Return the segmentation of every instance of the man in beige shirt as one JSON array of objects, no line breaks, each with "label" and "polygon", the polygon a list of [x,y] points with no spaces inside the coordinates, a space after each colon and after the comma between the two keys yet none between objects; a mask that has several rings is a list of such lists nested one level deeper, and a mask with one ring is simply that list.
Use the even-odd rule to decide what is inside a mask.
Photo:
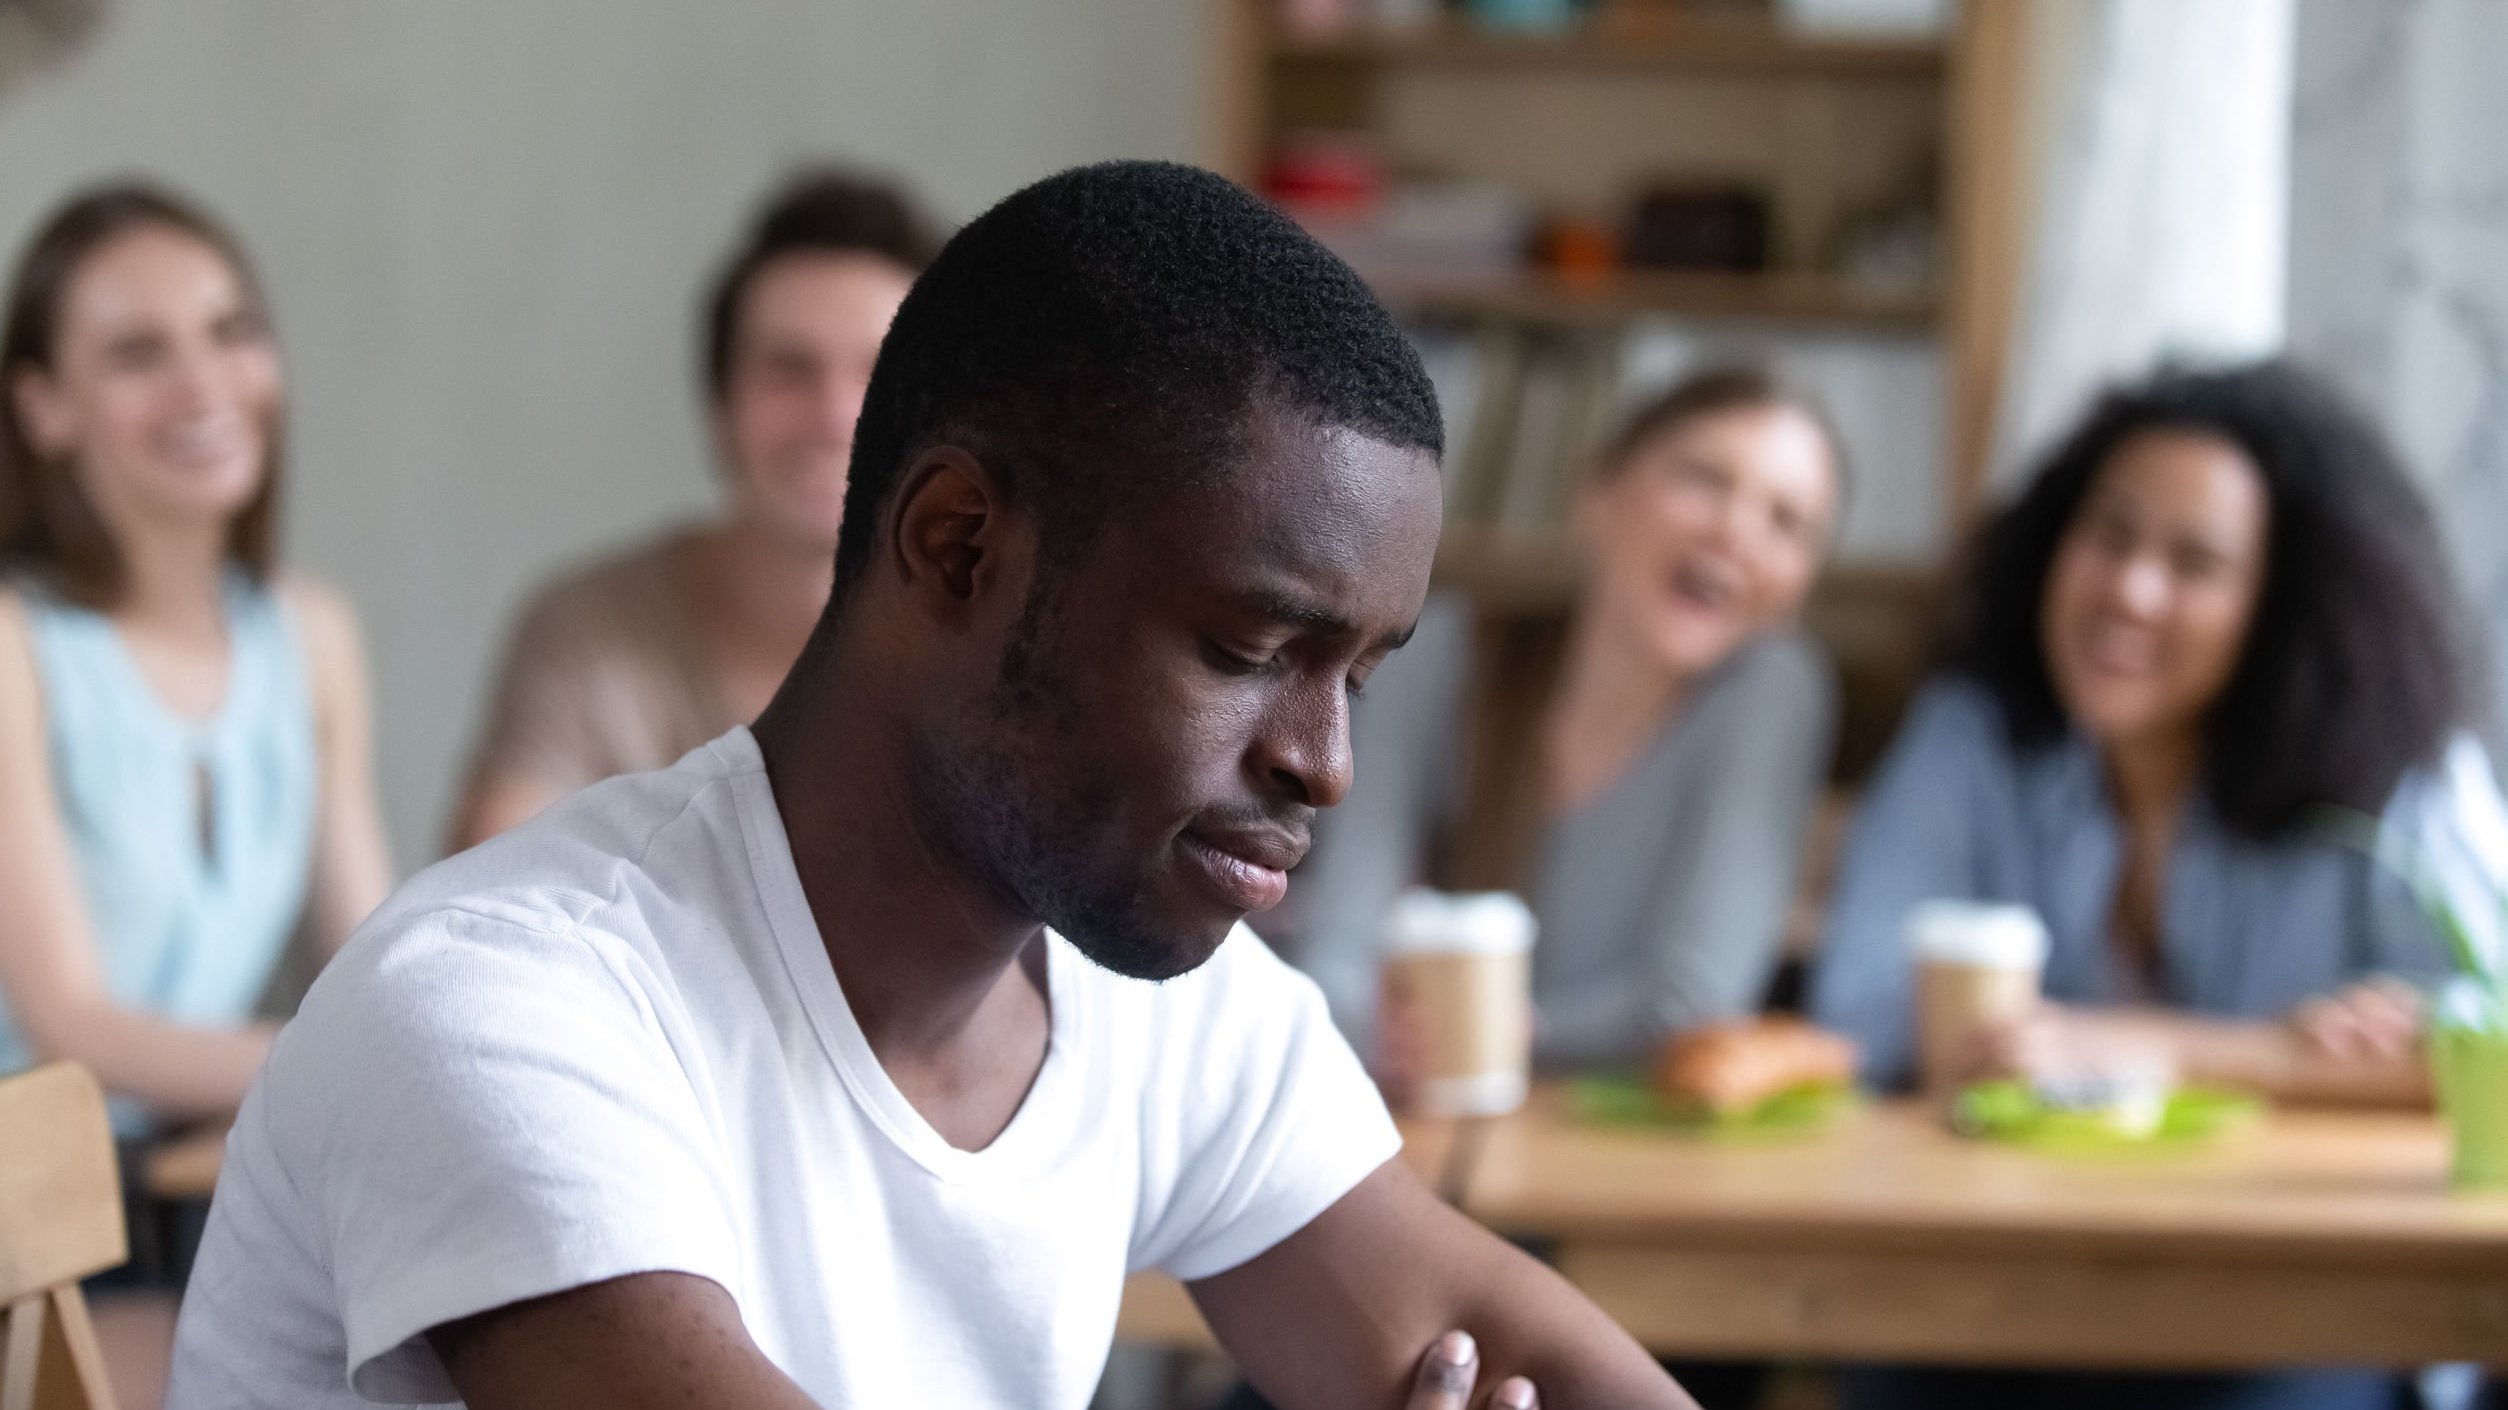
[{"label": "man in beige shirt", "polygon": [[531,817],[560,796],[613,774],[661,768],[733,726],[753,720],[794,661],[826,601],[856,419],[884,331],[938,240],[923,218],[895,188],[832,171],[796,175],[765,208],[712,290],[704,331],[704,390],[727,493],[724,513],[712,523],[684,526],[564,574],[535,593],[509,640],[487,724],[474,753],[450,842],[464,848]]}]

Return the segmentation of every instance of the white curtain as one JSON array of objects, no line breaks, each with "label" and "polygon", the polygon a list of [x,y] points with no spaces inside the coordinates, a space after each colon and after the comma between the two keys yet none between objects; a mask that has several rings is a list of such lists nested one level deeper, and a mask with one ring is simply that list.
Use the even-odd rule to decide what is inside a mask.
[{"label": "white curtain", "polygon": [[2300,0],[2291,200],[2290,325],[2292,350],[2344,382],[2384,423],[2435,500],[2467,587],[2493,627],[2495,645],[2508,648],[2508,0]]},{"label": "white curtain", "polygon": [[2024,263],[2020,313],[1997,417],[1993,483],[2007,491],[2106,383],[2143,374],[2165,357],[2228,358],[2278,351],[2284,332],[2293,23],[2292,0],[2028,0],[2033,30],[2026,139],[2038,158],[2031,245]]}]

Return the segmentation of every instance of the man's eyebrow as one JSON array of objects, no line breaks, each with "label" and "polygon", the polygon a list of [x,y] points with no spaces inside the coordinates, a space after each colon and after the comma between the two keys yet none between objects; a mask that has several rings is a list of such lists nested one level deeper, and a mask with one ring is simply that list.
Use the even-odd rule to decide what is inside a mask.
[{"label": "man's eyebrow", "polygon": [[[1243,605],[1255,614],[1272,621],[1321,634],[1349,636],[1359,633],[1358,625],[1337,613],[1286,593],[1272,590],[1256,590],[1243,596]],[[1389,651],[1406,644],[1415,630],[1414,624],[1382,635],[1374,645]]]},{"label": "man's eyebrow", "polygon": [[1354,634],[1358,629],[1356,625],[1338,614],[1285,592],[1256,588],[1242,595],[1242,606],[1254,614],[1274,622],[1326,634]]}]

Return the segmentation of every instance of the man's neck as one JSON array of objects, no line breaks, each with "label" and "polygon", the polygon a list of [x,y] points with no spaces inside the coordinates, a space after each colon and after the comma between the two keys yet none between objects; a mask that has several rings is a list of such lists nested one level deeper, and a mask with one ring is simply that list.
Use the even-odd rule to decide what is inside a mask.
[{"label": "man's neck", "polygon": [[978,1148],[1007,1121],[1042,1061],[1046,1024],[1042,926],[1003,907],[928,830],[912,804],[902,720],[870,690],[846,689],[838,682],[882,679],[878,671],[857,663],[838,668],[806,658],[754,728],[806,899],[846,1001],[883,1069],[934,1126],[954,1143]]}]

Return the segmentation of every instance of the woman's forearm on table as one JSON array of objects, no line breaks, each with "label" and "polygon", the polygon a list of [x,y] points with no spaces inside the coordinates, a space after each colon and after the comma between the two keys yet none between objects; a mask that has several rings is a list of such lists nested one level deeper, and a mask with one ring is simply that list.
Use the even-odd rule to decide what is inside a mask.
[{"label": "woman's forearm on table", "polygon": [[2427,1106],[2431,1098],[2427,1067],[2417,1054],[2337,1056],[2323,1051],[2283,1021],[2227,1020],[2171,1014],[2146,1014],[2139,1018],[2165,1039],[2183,1080],[2243,1087],[2289,1102],[2354,1105]]},{"label": "woman's forearm on table", "polygon": [[105,1002],[62,1005],[57,1011],[28,1017],[27,1034],[38,1057],[76,1061],[89,1068],[108,1091],[135,1098],[162,1116],[186,1119],[232,1115],[265,1061],[275,1029],[268,1025],[213,1028],[185,1025]]}]

